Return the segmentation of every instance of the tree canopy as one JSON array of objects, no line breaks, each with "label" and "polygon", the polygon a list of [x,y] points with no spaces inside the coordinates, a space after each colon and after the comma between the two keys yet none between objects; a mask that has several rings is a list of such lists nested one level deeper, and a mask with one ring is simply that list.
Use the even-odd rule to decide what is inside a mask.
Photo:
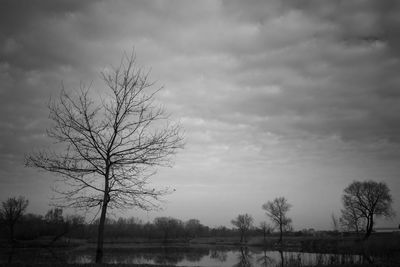
[{"label": "tree canopy", "polygon": [[342,217],[346,220],[354,220],[353,223],[358,226],[360,219],[365,221],[365,240],[369,237],[372,232],[374,223],[374,216],[381,217],[391,217],[394,213],[392,209],[392,204],[393,200],[388,187],[385,183],[372,181],[353,181],[349,186],[344,189],[342,200],[344,208],[342,212]]}]

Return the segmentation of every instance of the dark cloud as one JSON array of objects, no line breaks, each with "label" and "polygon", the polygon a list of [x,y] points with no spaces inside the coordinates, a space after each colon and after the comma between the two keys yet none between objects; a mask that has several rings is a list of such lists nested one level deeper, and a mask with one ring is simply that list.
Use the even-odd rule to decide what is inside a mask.
[{"label": "dark cloud", "polygon": [[[340,191],[347,180],[340,180],[337,175],[369,174],[350,165],[358,158],[376,164],[377,173],[385,171],[375,158],[387,160],[399,158],[400,133],[399,46],[399,3],[395,1],[311,1],[307,0],[289,1],[237,0],[211,1],[56,1],[1,1],[0,7],[0,173],[2,177],[20,177],[20,183],[27,174],[38,177],[33,170],[19,170],[23,164],[23,155],[35,147],[41,147],[51,142],[42,134],[48,125],[46,104],[50,96],[56,96],[62,82],[68,90],[93,80],[95,90],[103,89],[98,71],[118,64],[122,53],[135,47],[139,64],[153,69],[150,78],[166,88],[159,95],[161,101],[176,118],[181,118],[187,133],[187,147],[177,162],[178,170],[171,179],[184,187],[195,169],[197,181],[218,181],[215,191],[228,184],[237,185],[243,182],[243,177],[251,176],[274,194],[279,191],[298,194],[280,181],[282,177],[296,177],[299,182],[307,181],[308,174],[298,171],[314,169],[341,182],[336,184]],[[4,188],[12,188],[13,180],[3,179]],[[344,164],[343,171],[336,175],[337,166]],[[330,160],[342,163],[330,166]],[[392,166],[391,178],[397,169]]]},{"label": "dark cloud", "polygon": [[[345,140],[356,140],[360,141],[386,139],[397,143],[400,129],[399,106],[399,81],[396,74],[400,68],[400,62],[397,56],[396,32],[399,24],[395,22],[399,10],[398,5],[394,0],[383,4],[371,1],[331,1],[327,2],[315,1],[254,1],[254,5],[248,5],[239,1],[225,1],[228,16],[233,16],[254,27],[253,37],[240,44],[241,51],[234,45],[226,48],[238,62],[232,73],[241,89],[224,103],[231,107],[231,111],[241,112],[250,116],[263,116],[267,119],[261,127],[275,133],[293,136],[302,133],[320,136],[339,135]],[[276,93],[269,93],[272,88],[277,88]]]},{"label": "dark cloud", "polygon": [[0,48],[0,56],[3,62],[7,62],[12,67],[28,70],[44,68],[51,69],[61,64],[66,65],[74,65],[78,62],[76,57],[70,56],[79,52],[78,46],[74,42],[74,38],[67,38],[73,36],[72,29],[64,27],[65,23],[82,12],[87,11],[93,1],[18,1],[2,1],[0,11],[0,42],[2,45]]}]

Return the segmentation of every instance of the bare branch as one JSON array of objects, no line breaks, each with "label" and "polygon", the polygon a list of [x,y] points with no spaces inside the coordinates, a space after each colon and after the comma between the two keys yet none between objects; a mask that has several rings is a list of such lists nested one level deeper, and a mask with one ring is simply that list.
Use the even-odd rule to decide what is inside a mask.
[{"label": "bare branch", "polygon": [[135,53],[129,55],[125,54],[119,66],[111,72],[102,72],[101,76],[110,93],[97,104],[90,96],[91,86],[86,87],[81,84],[80,88],[73,95],[63,88],[58,99],[51,101],[49,105],[50,116],[53,125],[47,132],[49,137],[66,147],[63,151],[40,151],[26,156],[26,165],[54,173],[61,177],[61,181],[64,185],[61,190],[55,190],[62,195],[62,205],[79,208],[101,207],[100,229],[104,224],[107,208],[121,209],[135,207],[147,210],[157,208],[160,197],[171,191],[167,189],[154,189],[149,187],[149,179],[155,172],[155,166],[171,166],[171,158],[177,150],[183,147],[183,138],[180,124],[171,124],[164,108],[155,104],[155,97],[162,88],[153,89],[154,83],[149,81],[149,74],[136,66]]}]

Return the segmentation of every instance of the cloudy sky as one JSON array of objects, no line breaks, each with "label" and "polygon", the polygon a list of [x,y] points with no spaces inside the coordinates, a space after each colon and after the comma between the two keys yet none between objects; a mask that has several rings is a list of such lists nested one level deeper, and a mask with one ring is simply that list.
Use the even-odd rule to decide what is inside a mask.
[{"label": "cloudy sky", "polygon": [[[135,210],[127,210],[122,216],[138,216],[146,221],[158,216],[173,216],[181,219],[198,218],[204,225],[229,225],[230,220],[240,213],[250,213],[257,222],[267,219],[260,205],[278,196],[285,196],[293,206],[289,213],[296,229],[308,228],[331,229],[331,214],[340,215],[342,189],[355,180],[385,181],[392,191],[396,213],[400,214],[400,8],[397,1],[242,1],[236,0],[180,1],[29,1],[1,0],[0,8],[0,201],[15,195],[28,196],[30,203],[28,211],[44,214],[49,207],[54,179],[51,175],[24,167],[24,154],[52,143],[44,133],[49,124],[47,105],[50,96],[57,96],[63,84],[67,90],[72,90],[81,84],[93,82],[93,91],[103,87],[99,72],[118,63],[124,51],[130,52],[134,47],[139,65],[151,70],[151,79],[165,88],[157,97],[185,128],[186,146],[175,158],[174,168],[160,170],[153,180],[154,185],[174,187],[176,192],[166,197],[162,212],[145,213]],[[381,221],[381,225],[399,225],[397,216],[393,221]]]}]

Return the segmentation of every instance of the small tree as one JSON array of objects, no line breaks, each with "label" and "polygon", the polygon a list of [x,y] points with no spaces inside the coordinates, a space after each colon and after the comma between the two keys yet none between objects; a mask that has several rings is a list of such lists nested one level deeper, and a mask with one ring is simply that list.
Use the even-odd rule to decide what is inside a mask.
[{"label": "small tree", "polygon": [[155,96],[161,88],[153,89],[153,83],[148,81],[148,75],[135,65],[135,55],[124,57],[119,67],[107,73],[102,73],[102,77],[109,92],[101,97],[101,101],[96,101],[89,93],[89,88],[82,86],[75,95],[70,94],[63,90],[58,100],[51,102],[49,106],[50,112],[50,118],[54,124],[48,131],[48,135],[57,142],[66,145],[62,151],[44,151],[27,155],[27,165],[48,171],[57,174],[68,187],[62,186],[62,190],[57,190],[63,197],[62,202],[58,205],[77,208],[100,208],[100,220],[98,226],[98,232],[96,256],[96,263],[101,263],[103,255],[103,249],[104,227],[108,208],[122,209],[135,207],[147,210],[158,207],[158,197],[170,192],[166,189],[158,190],[148,186],[150,177],[155,173],[155,166],[170,166],[172,155],[183,146],[180,124],[171,124],[165,111],[161,106],[155,104]]},{"label": "small tree", "polygon": [[372,232],[374,223],[374,216],[381,217],[379,216],[387,217],[391,217],[394,213],[392,209],[392,198],[389,189],[386,184],[382,182],[368,181],[363,182],[355,181],[344,189],[344,193],[342,199],[346,215],[353,216],[353,212],[355,212],[354,218],[365,219],[366,224],[365,229],[365,234],[364,239],[368,239]]},{"label": "small tree", "polygon": [[248,231],[249,231],[253,224],[253,219],[251,215],[247,214],[242,214],[244,215],[239,215],[235,218],[237,219],[231,220],[231,222],[232,224],[239,229],[240,235],[240,242],[246,242],[246,235]]},{"label": "small tree", "polygon": [[266,239],[266,235],[271,233],[273,231],[273,227],[271,225],[264,221],[262,221],[261,223],[260,221],[259,228],[260,230],[263,234],[263,241],[265,245]]},{"label": "small tree", "polygon": [[283,232],[287,230],[292,229],[291,224],[292,220],[286,216],[287,213],[291,207],[291,204],[288,203],[285,197],[280,197],[276,198],[272,201],[268,201],[267,203],[263,204],[262,208],[266,211],[266,213],[277,227],[278,227],[280,232],[279,243],[281,243],[282,242]]},{"label": "small tree", "polygon": [[15,224],[21,219],[28,205],[29,201],[23,197],[21,196],[19,197],[12,197],[3,202],[0,211],[0,217],[1,219],[9,229],[9,234],[10,242],[13,243],[14,241]]}]

